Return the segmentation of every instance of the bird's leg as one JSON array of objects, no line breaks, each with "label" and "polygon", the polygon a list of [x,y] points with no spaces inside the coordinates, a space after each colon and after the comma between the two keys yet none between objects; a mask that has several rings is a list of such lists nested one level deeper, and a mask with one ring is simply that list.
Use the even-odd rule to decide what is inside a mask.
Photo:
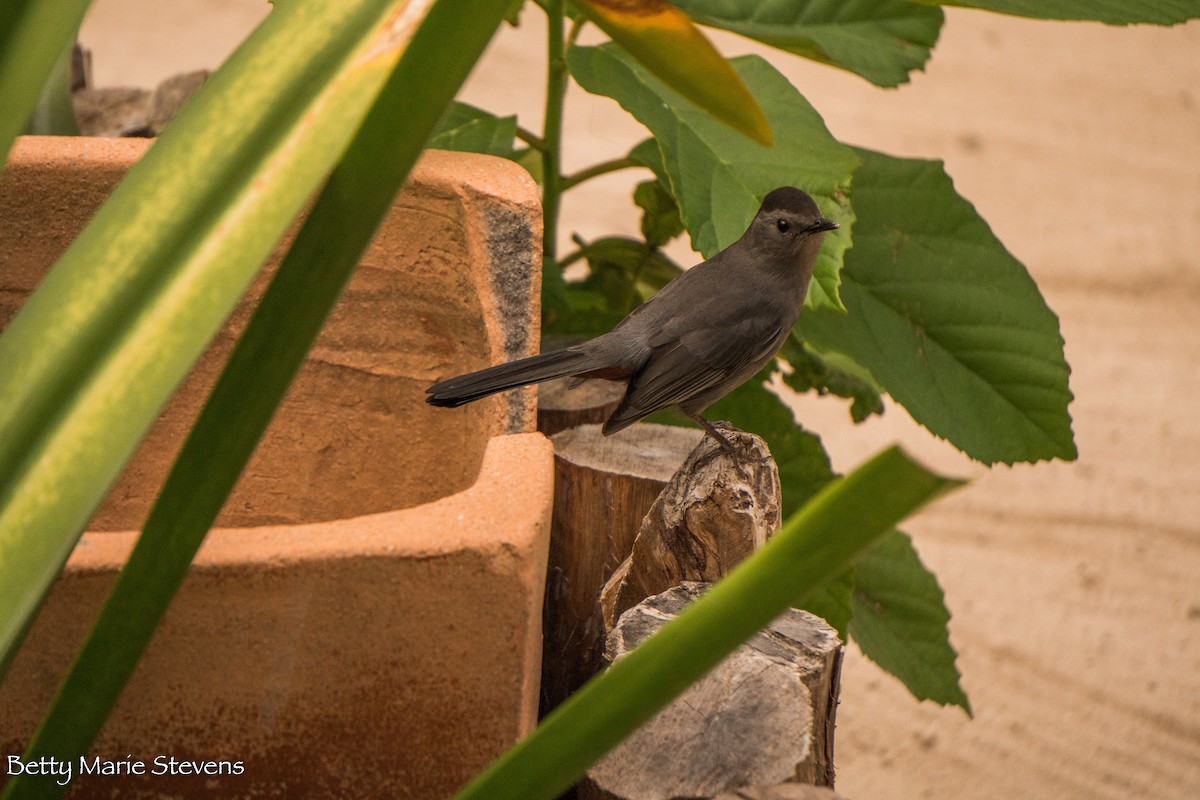
[{"label": "bird's leg", "polygon": [[[698,414],[692,417],[706,432],[716,440],[721,447],[731,458],[741,472],[743,465],[749,456],[745,451],[738,451],[730,441],[711,423]],[[772,460],[770,455],[762,457],[749,457],[750,463],[765,463]],[[743,475],[747,478],[751,477],[743,471]]]},{"label": "bird's leg", "polygon": [[697,414],[692,417],[706,432],[710,436],[715,439],[722,448],[736,461],[738,461],[738,454],[731,442],[700,414]]}]

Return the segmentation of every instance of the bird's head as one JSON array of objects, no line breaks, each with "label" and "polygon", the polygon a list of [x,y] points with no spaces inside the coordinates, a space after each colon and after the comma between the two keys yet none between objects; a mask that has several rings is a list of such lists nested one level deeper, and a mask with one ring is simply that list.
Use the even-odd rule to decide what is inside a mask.
[{"label": "bird's head", "polygon": [[816,203],[808,194],[796,188],[784,186],[776,189],[767,194],[748,231],[751,244],[755,251],[765,256],[779,258],[790,265],[797,265],[810,274],[824,237],[824,233],[839,228],[838,224],[824,217]]}]

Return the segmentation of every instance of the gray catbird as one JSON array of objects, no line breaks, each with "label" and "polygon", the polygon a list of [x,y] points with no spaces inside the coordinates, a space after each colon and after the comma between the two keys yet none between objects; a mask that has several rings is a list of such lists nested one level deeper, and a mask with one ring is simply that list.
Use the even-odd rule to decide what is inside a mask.
[{"label": "gray catbird", "polygon": [[655,411],[676,406],[728,449],[730,444],[700,413],[757,373],[780,349],[800,313],[825,232],[839,227],[824,217],[811,197],[799,189],[783,186],[770,192],[742,238],[710,259],[681,274],[606,334],[575,346],[498,365],[437,383],[428,389],[428,404],[453,408],[494,393],[565,376],[628,381],[623,399],[602,427],[604,435],[614,434]]}]

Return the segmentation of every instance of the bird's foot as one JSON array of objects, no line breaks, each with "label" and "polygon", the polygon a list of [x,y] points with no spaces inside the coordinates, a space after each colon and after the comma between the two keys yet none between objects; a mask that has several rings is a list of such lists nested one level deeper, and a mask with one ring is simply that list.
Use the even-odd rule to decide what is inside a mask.
[{"label": "bird's foot", "polygon": [[730,457],[740,469],[746,464],[761,465],[772,461],[770,454],[764,455],[751,454],[746,448],[737,448],[720,430],[744,433],[739,429],[726,421],[719,421],[711,423],[699,415],[692,417],[719,445]]}]

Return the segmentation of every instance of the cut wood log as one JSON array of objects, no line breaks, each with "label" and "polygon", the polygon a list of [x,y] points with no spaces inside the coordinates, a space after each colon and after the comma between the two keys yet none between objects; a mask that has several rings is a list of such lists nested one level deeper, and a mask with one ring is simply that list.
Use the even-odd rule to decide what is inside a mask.
[{"label": "cut wood log", "polygon": [[[568,377],[545,382],[538,387],[538,430],[548,437],[565,430],[583,425],[603,423],[619,403],[625,391],[625,383],[598,379],[587,380],[581,383],[575,378]],[[584,336],[549,336],[542,339],[541,353],[551,352],[586,341]]]},{"label": "cut wood log", "polygon": [[614,572],[601,593],[601,607],[606,629],[612,629],[621,613],[647,598],[687,581],[716,581],[760,546],[779,529],[781,491],[777,468],[763,439],[727,426],[720,428],[736,452],[736,458],[710,437],[703,440],[692,452],[655,501],[640,527],[629,558]]},{"label": "cut wood log", "polygon": [[633,540],[646,513],[670,478],[704,434],[700,430],[642,423],[614,437],[603,437],[597,424],[568,429],[552,437],[555,449],[555,494],[544,613],[544,643],[542,693],[543,714],[556,706],[598,669],[605,633],[596,608],[600,590],[613,571],[631,552]]},{"label": "cut wood log", "polygon": [[582,425],[603,423],[617,406],[624,394],[625,387],[623,383],[598,379],[588,380],[571,388],[578,380],[574,378],[562,378],[541,383],[538,390],[538,430],[549,437],[564,430]]},{"label": "cut wood log", "polygon": [[[842,649],[835,631],[822,620],[806,612],[791,609],[741,647],[592,768],[578,787],[580,800],[666,800],[670,798],[710,798],[752,785],[767,786],[788,782],[832,786],[832,736]],[[622,616],[606,643],[605,660],[618,660],[667,623],[704,591],[708,584],[688,583],[647,599]]]}]

